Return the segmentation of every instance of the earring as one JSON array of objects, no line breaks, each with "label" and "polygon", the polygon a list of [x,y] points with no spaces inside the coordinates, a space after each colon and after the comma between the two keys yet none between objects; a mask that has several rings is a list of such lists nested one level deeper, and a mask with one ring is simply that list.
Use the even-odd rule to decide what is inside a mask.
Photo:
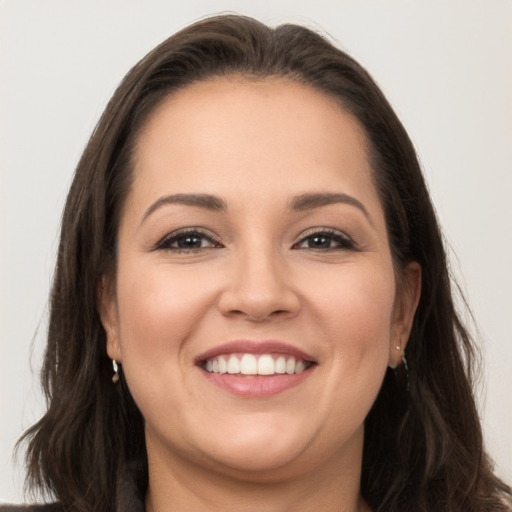
[{"label": "earring", "polygon": [[[402,364],[397,366],[393,369],[396,377],[402,384],[405,388],[408,393],[410,388],[409,381],[409,370],[404,351],[401,355]],[[397,345],[396,347],[399,352],[401,352],[401,346]]]},{"label": "earring", "polygon": [[405,357],[405,354],[402,354],[401,357],[403,364],[404,367],[407,372],[408,372],[408,366],[407,361]]},{"label": "earring", "polygon": [[112,381],[115,385],[119,380],[119,369],[118,364],[114,358],[112,361],[112,363],[114,374],[112,377]]}]

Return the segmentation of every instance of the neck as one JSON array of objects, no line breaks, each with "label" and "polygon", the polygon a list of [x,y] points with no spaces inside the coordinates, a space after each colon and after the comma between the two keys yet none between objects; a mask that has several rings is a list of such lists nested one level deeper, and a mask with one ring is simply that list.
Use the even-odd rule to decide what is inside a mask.
[{"label": "neck", "polygon": [[309,470],[290,472],[282,469],[262,474],[251,473],[247,474],[225,468],[219,472],[218,465],[196,464],[173,454],[171,456],[160,446],[155,446],[148,440],[149,485],[146,500],[146,512],[163,512],[171,509],[180,512],[190,512],[200,510],[207,512],[224,512],[227,508],[241,512],[282,512],[292,510],[299,512],[318,510],[325,512],[369,512],[370,510],[360,495],[360,481],[362,450],[362,432],[357,434],[360,438],[360,449],[347,454],[334,453],[330,460],[324,461]]}]

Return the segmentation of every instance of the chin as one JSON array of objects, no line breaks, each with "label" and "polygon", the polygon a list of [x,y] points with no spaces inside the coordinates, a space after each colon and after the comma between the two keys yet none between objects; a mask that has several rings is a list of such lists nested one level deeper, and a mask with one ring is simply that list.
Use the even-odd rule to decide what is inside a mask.
[{"label": "chin", "polygon": [[252,428],[247,424],[242,428],[234,428],[221,430],[218,441],[214,441],[214,436],[209,436],[208,451],[204,453],[219,465],[235,471],[240,475],[245,474],[247,478],[259,481],[271,480],[280,475],[284,476],[300,465],[301,456],[307,448],[307,436],[304,429],[290,428],[283,424],[279,425],[266,426],[260,422],[252,421]]},{"label": "chin", "polygon": [[300,451],[286,449],[278,450],[272,450],[254,449],[251,446],[247,451],[236,455],[232,453],[216,454],[214,469],[219,472],[223,472],[222,468],[226,469],[225,473],[235,477],[240,480],[251,481],[258,483],[270,483],[280,479],[284,479],[303,473],[300,469],[301,464],[299,460]]}]

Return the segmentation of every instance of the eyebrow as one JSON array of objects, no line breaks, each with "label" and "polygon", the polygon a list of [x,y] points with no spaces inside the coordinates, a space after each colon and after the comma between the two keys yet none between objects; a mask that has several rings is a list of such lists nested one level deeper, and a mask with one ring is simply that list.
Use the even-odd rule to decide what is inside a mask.
[{"label": "eyebrow", "polygon": [[338,203],[347,204],[355,207],[362,211],[369,221],[372,222],[370,215],[361,201],[347,194],[341,193],[306,193],[293,198],[290,203],[290,208],[295,211],[303,211],[318,208],[324,206]]},{"label": "eyebrow", "polygon": [[[198,207],[217,212],[224,212],[228,210],[226,202],[222,199],[216,196],[208,194],[172,194],[174,195],[163,196],[153,203],[145,212],[142,218],[141,224],[155,211],[165,205],[174,204],[181,204],[194,207]],[[295,197],[290,202],[289,208],[294,211],[305,211],[333,204],[339,203],[351,205],[361,210],[372,224],[371,218],[365,206],[357,199],[347,194],[341,193],[306,193]]]},{"label": "eyebrow", "polygon": [[153,212],[165,205],[176,204],[181,204],[189,206],[203,208],[211,211],[222,212],[227,210],[227,205],[225,201],[219,197],[208,194],[172,194],[174,195],[163,196],[153,203],[144,213],[141,223],[145,221]]}]

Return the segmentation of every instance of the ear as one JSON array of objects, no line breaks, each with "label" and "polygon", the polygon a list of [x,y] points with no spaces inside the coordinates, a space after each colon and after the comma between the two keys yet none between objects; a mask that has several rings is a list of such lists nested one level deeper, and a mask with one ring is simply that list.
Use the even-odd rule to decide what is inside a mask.
[{"label": "ear", "polygon": [[419,301],[421,293],[421,266],[416,262],[410,262],[406,267],[399,284],[395,301],[389,351],[389,366],[394,369],[401,364],[403,355],[408,341],[412,326],[414,317]]},{"label": "ear", "polygon": [[98,296],[99,312],[102,324],[106,334],[106,349],[109,357],[121,363],[121,353],[119,341],[119,332],[117,308],[115,289],[115,280],[107,276],[103,276],[98,292]]}]

